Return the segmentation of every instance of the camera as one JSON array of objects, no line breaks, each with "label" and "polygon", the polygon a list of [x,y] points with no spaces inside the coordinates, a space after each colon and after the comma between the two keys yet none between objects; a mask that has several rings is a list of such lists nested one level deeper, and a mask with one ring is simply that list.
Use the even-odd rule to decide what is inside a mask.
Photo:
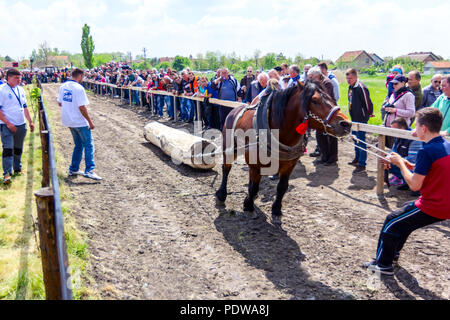
[{"label": "camera", "polygon": [[391,114],[391,112],[386,111],[386,108],[395,108],[395,107],[394,105],[389,103],[386,103],[382,105],[382,108],[386,113]]}]

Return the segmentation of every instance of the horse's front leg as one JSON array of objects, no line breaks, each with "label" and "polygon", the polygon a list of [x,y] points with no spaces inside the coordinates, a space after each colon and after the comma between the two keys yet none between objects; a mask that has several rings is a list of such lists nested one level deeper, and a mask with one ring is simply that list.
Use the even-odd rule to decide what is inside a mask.
[{"label": "horse's front leg", "polygon": [[261,178],[260,171],[258,167],[250,167],[250,172],[249,176],[250,176],[249,182],[248,195],[244,201],[244,211],[247,212],[254,212],[255,210],[254,204],[254,200],[257,195],[259,191],[260,184]]},{"label": "horse's front leg", "polygon": [[232,166],[231,164],[224,164],[222,167],[222,181],[221,185],[219,189],[216,193],[216,197],[219,201],[223,203],[226,201],[227,195],[227,189],[228,177],[231,170]]},{"label": "horse's front leg", "polygon": [[289,175],[280,175],[280,179],[277,188],[277,194],[275,202],[273,203],[272,210],[272,216],[277,217],[281,217],[282,215],[282,202],[283,198],[287,191],[289,187]]}]

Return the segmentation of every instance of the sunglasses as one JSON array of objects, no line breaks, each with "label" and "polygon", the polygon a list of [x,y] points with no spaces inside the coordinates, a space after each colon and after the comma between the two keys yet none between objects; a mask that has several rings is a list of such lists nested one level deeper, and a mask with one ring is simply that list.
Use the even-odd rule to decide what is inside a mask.
[{"label": "sunglasses", "polygon": [[442,83],[440,82],[442,81],[433,81],[433,83],[438,84]]}]

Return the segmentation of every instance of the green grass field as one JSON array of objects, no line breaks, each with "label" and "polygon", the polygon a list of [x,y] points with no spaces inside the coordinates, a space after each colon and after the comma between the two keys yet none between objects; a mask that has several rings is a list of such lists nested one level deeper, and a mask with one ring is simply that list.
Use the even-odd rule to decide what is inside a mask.
[{"label": "green grass field", "polygon": [[[0,299],[13,300],[38,300],[45,299],[45,289],[42,274],[42,267],[40,253],[38,246],[39,236],[36,224],[37,214],[34,191],[41,189],[42,171],[42,156],[40,136],[37,128],[34,133],[28,132],[25,140],[22,161],[24,175],[13,178],[11,186],[0,185]],[[69,262],[72,274],[74,299],[88,299],[95,296],[85,288],[84,283],[88,277],[86,273],[86,268],[89,258],[86,236],[79,231],[73,218],[70,213],[72,199],[68,188],[63,179],[64,170],[58,170],[65,227],[65,231]],[[38,128],[39,121],[36,113],[31,112],[34,122]],[[58,159],[60,157],[57,153],[57,163],[62,163]],[[28,106],[32,105],[28,96]],[[48,116],[53,119],[51,112]],[[36,109],[35,105],[29,109]]]}]

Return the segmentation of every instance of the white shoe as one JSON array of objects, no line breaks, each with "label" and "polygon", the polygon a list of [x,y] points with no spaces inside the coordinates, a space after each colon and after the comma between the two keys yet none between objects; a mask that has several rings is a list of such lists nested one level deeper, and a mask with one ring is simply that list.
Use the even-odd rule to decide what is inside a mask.
[{"label": "white shoe", "polygon": [[70,170],[68,172],[68,176],[72,177],[74,176],[78,176],[83,175],[85,174],[81,171],[74,172]]},{"label": "white shoe", "polygon": [[86,174],[85,172],[84,177],[95,180],[100,181],[98,180],[103,180],[103,179],[92,171],[87,173]]}]

